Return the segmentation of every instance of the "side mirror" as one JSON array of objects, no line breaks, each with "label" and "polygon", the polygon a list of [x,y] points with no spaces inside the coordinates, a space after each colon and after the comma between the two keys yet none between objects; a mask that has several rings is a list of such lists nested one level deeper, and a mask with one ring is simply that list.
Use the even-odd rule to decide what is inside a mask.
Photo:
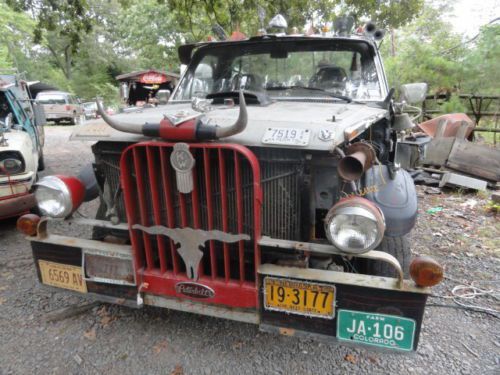
[{"label": "side mirror", "polygon": [[413,104],[418,103],[424,101],[426,96],[428,87],[427,83],[413,83],[411,84],[405,84],[400,87],[401,97],[401,101],[404,101],[409,104]]}]

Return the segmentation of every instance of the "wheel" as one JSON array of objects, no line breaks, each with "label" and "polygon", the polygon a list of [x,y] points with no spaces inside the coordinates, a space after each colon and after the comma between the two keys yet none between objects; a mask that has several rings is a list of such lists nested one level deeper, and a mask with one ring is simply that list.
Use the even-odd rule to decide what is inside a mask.
[{"label": "wheel", "polygon": [[[409,275],[409,267],[411,255],[409,236],[405,235],[400,237],[384,237],[377,250],[385,252],[395,257],[399,262],[403,270],[406,279]],[[397,277],[396,270],[390,264],[381,261],[363,260],[364,269],[365,273],[378,276]]]},{"label": "wheel", "polygon": [[44,157],[43,152],[43,150],[40,154],[38,162],[38,171],[43,171],[45,168]]},{"label": "wheel", "polygon": [[71,124],[69,125],[76,125],[77,123],[77,117],[75,113],[74,117],[71,118],[69,123]]}]

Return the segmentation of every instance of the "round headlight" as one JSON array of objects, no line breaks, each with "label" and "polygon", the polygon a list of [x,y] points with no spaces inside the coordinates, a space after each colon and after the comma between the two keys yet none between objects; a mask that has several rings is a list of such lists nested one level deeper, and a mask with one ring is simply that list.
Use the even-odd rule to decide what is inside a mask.
[{"label": "round headlight", "polygon": [[340,201],[330,209],[325,221],[325,229],[327,237],[332,244],[339,249],[347,253],[358,254],[366,252],[373,249],[381,243],[385,230],[385,222],[381,210],[373,203],[364,198],[358,197],[352,197]]},{"label": "round headlight", "polygon": [[23,172],[24,168],[23,161],[16,158],[5,158],[7,159],[0,160],[0,174],[15,174]]},{"label": "round headlight", "polygon": [[76,177],[56,176],[46,176],[36,183],[35,196],[39,210],[44,215],[56,218],[64,218],[68,216],[79,207],[83,200],[85,189],[82,183]]}]

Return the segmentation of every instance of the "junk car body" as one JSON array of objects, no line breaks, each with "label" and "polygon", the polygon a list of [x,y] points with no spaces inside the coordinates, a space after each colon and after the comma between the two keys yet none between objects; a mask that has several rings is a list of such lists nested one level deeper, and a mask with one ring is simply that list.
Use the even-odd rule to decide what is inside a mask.
[{"label": "junk car body", "polygon": [[[137,112],[108,117],[101,108],[102,120],[88,123],[74,132],[73,140],[93,140],[94,168],[77,177],[52,176],[38,183],[38,206],[45,217],[20,220],[19,225],[30,236],[37,273],[42,283],[96,295],[99,299],[137,307],[145,304],[259,324],[260,330],[405,351],[416,350],[429,286],[439,281],[441,268],[435,261],[419,258],[411,263],[413,281],[407,278],[411,256],[408,237],[417,216],[417,200],[412,178],[394,163],[397,139],[392,98],[375,41],[368,35],[336,36],[266,35],[238,41],[208,42],[182,46],[179,50],[180,61],[188,66],[167,104]],[[92,225],[93,239],[86,239],[55,235],[46,230],[53,217],[73,221],[74,225]],[[71,214],[92,190],[98,191],[100,205],[96,220],[70,218]]]},{"label": "junk car body", "polygon": [[37,176],[37,171],[43,169],[43,155],[44,133],[43,128],[44,120],[43,109],[33,104],[28,89],[28,84],[16,74],[10,72],[6,74],[0,74],[0,219],[23,214],[35,206],[35,199],[32,192],[32,188]]}]

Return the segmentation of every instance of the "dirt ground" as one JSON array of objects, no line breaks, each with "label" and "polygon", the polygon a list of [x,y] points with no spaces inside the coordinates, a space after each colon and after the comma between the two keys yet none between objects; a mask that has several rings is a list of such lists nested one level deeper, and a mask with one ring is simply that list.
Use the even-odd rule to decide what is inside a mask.
[{"label": "dirt ground", "polygon": [[[0,375],[15,374],[281,374],[500,374],[500,327],[498,313],[488,314],[459,306],[450,297],[454,288],[460,285],[475,286],[485,293],[469,299],[459,298],[457,302],[499,310],[499,276],[500,220],[487,212],[487,195],[476,194],[438,193],[426,187],[418,187],[419,201],[419,220],[413,235],[413,253],[431,255],[445,265],[447,279],[434,290],[435,297],[429,298],[424,320],[420,346],[417,353],[406,355],[379,352],[262,333],[253,325],[155,308],[134,309],[104,304],[100,304],[78,316],[51,322],[46,319],[49,312],[86,301],[85,297],[40,285],[36,278],[29,244],[15,229],[15,220],[0,222]],[[93,159],[87,142],[67,142],[72,126],[51,126],[46,128],[47,142],[45,149],[47,170],[43,174],[74,172]],[[91,217],[95,209],[95,204],[87,204],[80,212]],[[77,236],[83,235],[79,228],[70,228],[68,233]],[[465,293],[464,289],[455,289],[456,294]]]}]

